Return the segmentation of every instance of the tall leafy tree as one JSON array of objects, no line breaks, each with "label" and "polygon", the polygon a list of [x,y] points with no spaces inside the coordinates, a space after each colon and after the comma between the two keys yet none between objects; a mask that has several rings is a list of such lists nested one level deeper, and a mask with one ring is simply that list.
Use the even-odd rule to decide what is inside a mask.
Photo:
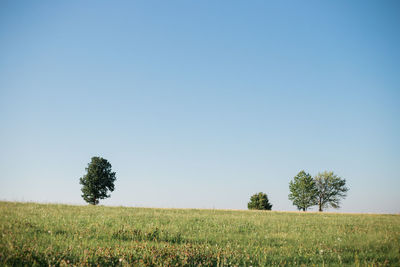
[{"label": "tall leafy tree", "polygon": [[250,201],[248,204],[248,209],[263,210],[271,210],[272,208],[272,204],[269,202],[267,194],[261,192],[256,194],[255,193],[252,197],[251,195]]},{"label": "tall leafy tree", "polygon": [[317,194],[317,190],[315,182],[311,175],[302,170],[294,177],[293,181],[290,181],[289,186],[290,193],[288,197],[299,210],[306,211],[308,208],[317,204],[316,199]]},{"label": "tall leafy tree", "polygon": [[91,161],[86,169],[87,174],[80,178],[80,183],[82,186],[81,190],[83,199],[90,204],[94,205],[98,204],[100,199],[111,197],[108,193],[109,191],[112,192],[114,191],[114,183],[116,179],[116,173],[111,170],[112,166],[106,159],[99,157],[92,157]]},{"label": "tall leafy tree", "polygon": [[345,198],[349,189],[346,186],[346,180],[336,175],[332,172],[325,171],[318,174],[315,178],[316,187],[318,192],[316,198],[320,213],[324,209],[330,207],[336,208],[340,208],[340,203],[341,199]]}]

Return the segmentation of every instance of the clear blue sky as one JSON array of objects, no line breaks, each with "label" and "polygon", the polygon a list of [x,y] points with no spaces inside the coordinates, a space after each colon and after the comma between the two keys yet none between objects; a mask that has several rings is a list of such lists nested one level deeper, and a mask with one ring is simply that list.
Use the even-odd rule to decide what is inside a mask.
[{"label": "clear blue sky", "polygon": [[7,200],[82,204],[79,180],[92,156],[101,156],[109,160],[117,174],[116,188],[110,199],[100,202],[105,205],[158,207],[246,209],[250,194],[262,191],[268,194],[275,210],[295,210],[288,198],[288,183],[302,168],[314,175],[320,171],[331,170],[347,180],[350,192],[339,211],[400,213],[400,1],[364,1],[0,1],[0,199]]}]

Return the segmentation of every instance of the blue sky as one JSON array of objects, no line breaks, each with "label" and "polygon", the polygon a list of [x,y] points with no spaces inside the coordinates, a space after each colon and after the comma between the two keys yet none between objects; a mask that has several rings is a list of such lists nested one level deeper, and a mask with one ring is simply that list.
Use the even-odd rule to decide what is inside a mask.
[{"label": "blue sky", "polygon": [[7,200],[82,204],[79,180],[92,156],[101,156],[109,160],[117,174],[116,189],[110,198],[100,204],[151,207],[246,209],[250,195],[262,191],[268,194],[274,210],[295,210],[288,198],[288,183],[302,168],[314,175],[321,171],[331,170],[347,180],[350,191],[339,211],[400,213],[400,119],[400,6],[398,1],[157,1],[0,1],[0,199]]}]

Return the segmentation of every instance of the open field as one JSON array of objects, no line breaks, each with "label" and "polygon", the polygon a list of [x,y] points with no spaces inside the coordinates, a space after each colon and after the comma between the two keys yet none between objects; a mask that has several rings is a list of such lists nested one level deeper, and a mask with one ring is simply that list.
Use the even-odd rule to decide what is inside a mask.
[{"label": "open field", "polygon": [[144,265],[205,265],[209,266],[230,265],[246,266],[281,265],[351,265],[400,266],[400,215],[332,214],[249,211],[131,208],[117,207],[52,205],[25,203],[0,202],[0,265]]}]

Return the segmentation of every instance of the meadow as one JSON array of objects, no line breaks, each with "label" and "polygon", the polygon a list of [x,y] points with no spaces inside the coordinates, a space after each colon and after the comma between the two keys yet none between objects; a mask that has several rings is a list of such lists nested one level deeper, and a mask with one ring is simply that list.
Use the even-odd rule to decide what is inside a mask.
[{"label": "meadow", "polygon": [[261,266],[281,265],[330,266],[356,265],[365,266],[400,266],[400,215],[351,214],[284,212],[183,209],[163,209],[93,206],[83,206],[6,202],[0,202],[0,265],[57,266],[75,265],[160,266]]}]

